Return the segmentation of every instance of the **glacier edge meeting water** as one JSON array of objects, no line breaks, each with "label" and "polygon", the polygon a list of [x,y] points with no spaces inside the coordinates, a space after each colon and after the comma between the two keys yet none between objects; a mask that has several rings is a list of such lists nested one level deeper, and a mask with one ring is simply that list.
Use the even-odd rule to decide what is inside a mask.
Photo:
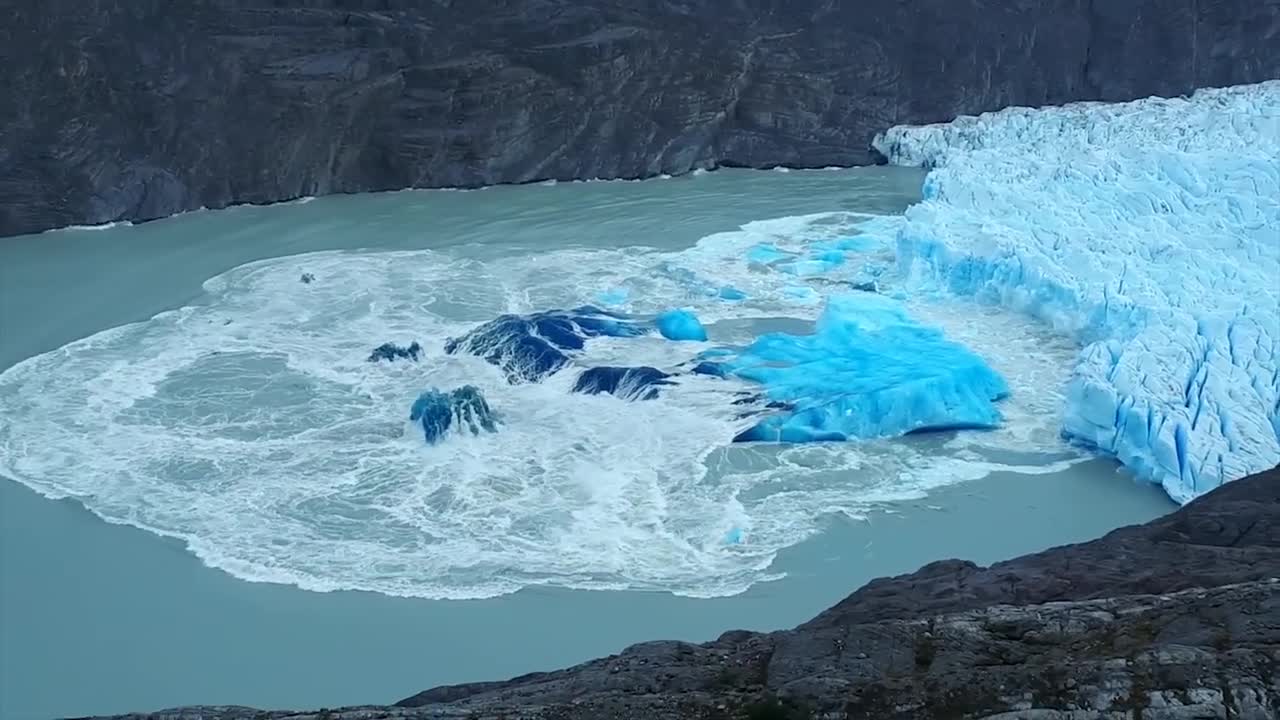
[{"label": "glacier edge meeting water", "polygon": [[[861,212],[834,193],[828,211],[760,220],[663,246],[660,231],[608,243],[506,244],[483,223],[456,227],[433,249],[311,252],[244,264],[206,281],[200,302],[92,335],[21,362],[0,374],[0,471],[51,497],[74,497],[102,517],[180,539],[203,561],[243,579],[431,598],[486,598],[534,586],[656,590],[697,597],[735,594],[776,576],[776,554],[822,531],[825,521],[999,471],[1049,473],[1090,456],[1079,444],[1111,454],[1181,502],[1276,456],[1276,228],[1275,84],[1211,92],[1186,100],[1012,111],[942,126],[895,129],[879,141],[894,162],[929,165],[921,203]],[[885,307],[955,373],[936,373],[890,403],[843,404],[817,376],[790,382],[773,364],[831,370],[822,318],[872,318]],[[564,308],[609,307],[563,338]],[[654,333],[627,319],[661,317],[667,331]],[[778,444],[732,440],[831,440],[857,441]],[[827,409],[802,417],[796,399]],[[691,370],[703,363],[723,365],[710,375]],[[534,317],[534,335],[511,330]],[[92,478],[80,470],[84,457],[95,458]],[[656,183],[708,182],[707,175]],[[551,223],[539,242],[565,231]],[[413,193],[391,199],[412,208]]]},{"label": "glacier edge meeting water", "polygon": [[1198,91],[1191,98],[1142,100],[1123,104],[1080,103],[1060,108],[1014,108],[933,126],[894,128],[875,139],[877,147],[892,163],[930,167],[922,202],[910,209],[896,241],[899,266],[947,290],[1023,310],[1078,339],[1083,346],[1070,383],[1063,431],[1073,439],[1111,454],[1140,476],[1161,484],[1172,498],[1183,504],[1225,482],[1280,464],[1280,182],[1280,80],[1256,85]]}]

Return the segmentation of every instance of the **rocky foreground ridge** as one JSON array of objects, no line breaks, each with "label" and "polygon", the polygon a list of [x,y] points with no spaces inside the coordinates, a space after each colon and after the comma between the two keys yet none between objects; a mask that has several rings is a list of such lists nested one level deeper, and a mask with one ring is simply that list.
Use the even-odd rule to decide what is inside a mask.
[{"label": "rocky foreground ridge", "polygon": [[190,209],[285,200],[307,195],[420,187],[469,186],[548,179],[633,178],[719,166],[814,167],[872,162],[871,137],[892,125],[935,122],[1012,105],[1045,105],[1085,99],[1116,101],[1280,78],[1280,0],[545,0],[0,0],[0,236],[71,225],[157,218]]},{"label": "rocky foreground ridge", "polygon": [[434,688],[387,706],[301,712],[270,712],[238,707],[187,708],[127,717],[161,720],[437,718],[455,720],[841,719],[1164,720],[1280,718],[1280,472],[1279,468],[1225,485],[1151,524],[1124,527],[1091,542],[1052,549],[986,567],[952,559],[933,563],[912,574],[875,580],[811,621],[791,630],[771,633],[729,632],[711,643],[651,642],[567,669],[494,682]]}]

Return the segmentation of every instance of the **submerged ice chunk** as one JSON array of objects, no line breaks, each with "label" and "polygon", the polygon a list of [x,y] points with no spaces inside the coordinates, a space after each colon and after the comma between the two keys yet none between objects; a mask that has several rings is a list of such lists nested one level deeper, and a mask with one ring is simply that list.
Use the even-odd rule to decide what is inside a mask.
[{"label": "submerged ice chunk", "polygon": [[792,253],[779,249],[776,245],[770,244],[760,244],[753,247],[747,254],[747,258],[748,262],[758,264],[767,265],[783,259],[787,259],[795,257]]},{"label": "submerged ice chunk", "polygon": [[784,297],[799,304],[806,305],[814,305],[821,302],[821,296],[814,288],[807,286],[788,286],[783,288],[782,292]]},{"label": "submerged ice chunk", "polygon": [[894,164],[933,167],[925,183],[923,202],[910,209],[897,240],[898,265],[908,276],[947,291],[1018,308],[1076,337],[1083,347],[1067,392],[1064,433],[1117,458],[1138,475],[1162,485],[1171,498],[1184,503],[1226,482],[1280,463],[1280,80],[1254,85],[1199,91],[1189,98],[1144,100],[1112,105],[1089,103],[1042,109],[1015,108],[932,126],[892,128],[874,143]]},{"label": "submerged ice chunk", "polygon": [[597,293],[596,300],[602,304],[607,305],[616,306],[625,304],[629,297],[629,290],[625,287],[621,288],[614,288]]},{"label": "submerged ice chunk", "polygon": [[573,392],[588,394],[608,393],[625,400],[652,400],[658,397],[660,386],[672,385],[671,375],[650,366],[626,367],[601,366],[588,369],[579,376],[573,388]]},{"label": "submerged ice chunk", "polygon": [[477,436],[481,430],[497,432],[498,418],[478,388],[466,384],[447,393],[434,389],[421,393],[411,407],[410,420],[421,424],[427,444],[437,444],[452,427],[464,428]]},{"label": "submerged ice chunk", "polygon": [[762,384],[769,401],[786,404],[789,410],[768,417],[739,435],[735,441],[812,442],[895,436],[917,431],[959,428],[992,428],[1002,421],[995,402],[1009,394],[1004,380],[977,355],[942,336],[941,331],[913,322],[900,305],[880,297],[866,295],[830,297],[812,335],[800,336],[774,332],[760,337],[733,357],[702,362],[694,371],[711,375],[731,375]]},{"label": "submerged ice chunk", "polygon": [[376,362],[381,360],[392,361],[397,359],[418,360],[422,350],[420,344],[415,341],[405,348],[392,343],[384,343],[373,350],[368,358],[368,362]]},{"label": "submerged ice chunk", "polygon": [[569,311],[553,310],[523,315],[503,315],[476,328],[463,336],[446,342],[445,351],[450,354],[465,353],[476,355],[501,368],[511,383],[536,382],[556,372],[569,363],[569,352],[582,350],[587,338],[604,336],[617,337],[634,337],[646,334],[646,328],[620,314],[589,306],[584,306]]},{"label": "submerged ice chunk", "polygon": [[694,313],[686,310],[671,310],[660,315],[655,319],[655,324],[662,336],[670,340],[683,341],[707,341],[707,334],[705,329]]}]

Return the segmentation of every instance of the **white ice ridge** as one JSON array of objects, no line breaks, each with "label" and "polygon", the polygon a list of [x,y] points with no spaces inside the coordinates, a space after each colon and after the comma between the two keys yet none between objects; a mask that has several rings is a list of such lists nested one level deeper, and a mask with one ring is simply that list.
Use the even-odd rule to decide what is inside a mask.
[{"label": "white ice ridge", "polygon": [[1075,336],[1083,347],[1068,390],[1064,433],[1113,455],[1139,475],[1161,484],[1173,499],[1184,503],[1228,481],[1280,464],[1280,130],[1280,80],[1255,85],[1199,91],[1189,98],[1141,100],[1123,104],[1084,103],[1044,109],[1017,108],[925,127],[894,127],[874,142],[891,163],[932,168],[924,187],[924,201],[909,210],[896,244],[899,264],[914,277],[957,294],[971,295],[1021,309]]}]

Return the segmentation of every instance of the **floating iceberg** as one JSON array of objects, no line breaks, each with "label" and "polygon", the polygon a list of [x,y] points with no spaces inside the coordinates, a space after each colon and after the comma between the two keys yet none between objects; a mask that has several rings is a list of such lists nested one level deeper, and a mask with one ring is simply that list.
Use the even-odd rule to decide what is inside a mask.
[{"label": "floating iceberg", "polygon": [[650,366],[626,367],[601,366],[588,369],[579,376],[573,388],[573,392],[588,394],[608,393],[620,398],[630,400],[652,400],[658,397],[660,386],[675,384],[669,378],[673,376]]},{"label": "floating iceberg", "polygon": [[390,362],[399,359],[404,359],[417,361],[422,351],[420,344],[414,340],[408,347],[403,347],[390,343],[384,343],[373,350],[368,358],[369,363],[385,360]]},{"label": "floating iceberg", "polygon": [[708,336],[705,329],[695,314],[686,310],[672,310],[661,314],[655,319],[655,324],[660,334],[666,339],[678,341],[706,341]]},{"label": "floating iceberg", "polygon": [[930,127],[896,127],[874,141],[892,163],[933,168],[924,185],[924,201],[910,209],[897,239],[898,262],[914,281],[1020,309],[1078,338],[1083,347],[1069,387],[1064,432],[1071,438],[1111,454],[1142,477],[1161,484],[1172,498],[1183,503],[1226,482],[1280,464],[1280,153],[1280,81],[1200,92],[1187,99],[1150,99],[1116,105],[1085,103],[1037,110],[1016,108]]},{"label": "floating iceberg", "polygon": [[748,262],[765,265],[768,265],[783,259],[790,259],[795,257],[794,253],[787,252],[780,249],[774,244],[761,244],[754,247],[748,252],[747,256]]},{"label": "floating iceberg", "polygon": [[899,304],[885,298],[865,295],[830,297],[812,335],[765,334],[731,357],[718,352],[692,369],[696,374],[737,377],[764,385],[766,398],[788,409],[769,416],[734,439],[739,442],[762,441],[794,443],[887,437],[927,430],[996,427],[1002,419],[995,403],[1009,393],[1004,380],[977,355],[944,337],[939,330],[914,323]]},{"label": "floating iceberg", "polygon": [[476,355],[501,368],[511,383],[536,382],[558,371],[570,362],[568,352],[582,350],[586,339],[599,336],[634,337],[646,334],[649,330],[638,323],[627,320],[623,315],[587,306],[567,311],[553,310],[523,315],[503,315],[478,327],[461,337],[446,341],[445,350],[448,354],[467,353]]},{"label": "floating iceberg", "polygon": [[473,386],[466,385],[446,393],[435,389],[421,393],[411,407],[410,420],[421,424],[427,444],[437,444],[452,427],[466,428],[474,435],[478,435],[482,429],[489,432],[496,432],[498,419],[479,389]]}]

